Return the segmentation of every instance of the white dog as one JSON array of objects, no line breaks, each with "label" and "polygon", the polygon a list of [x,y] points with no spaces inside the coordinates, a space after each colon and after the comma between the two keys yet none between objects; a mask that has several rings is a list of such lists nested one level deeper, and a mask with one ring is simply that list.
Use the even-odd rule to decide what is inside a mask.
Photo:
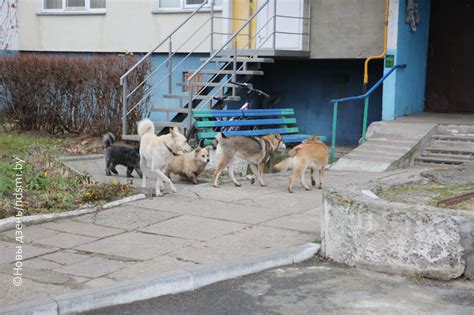
[{"label": "white dog", "polygon": [[146,177],[147,171],[146,167],[148,166],[157,174],[156,191],[156,196],[162,196],[161,188],[164,182],[169,184],[172,192],[176,192],[176,188],[169,178],[163,172],[169,161],[172,156],[182,154],[191,151],[192,149],[186,141],[186,137],[182,135],[176,127],[172,128],[169,134],[160,136],[156,136],[153,122],[147,118],[138,123],[138,133],[141,139],[140,144],[140,165],[143,175],[142,187],[146,189]]}]

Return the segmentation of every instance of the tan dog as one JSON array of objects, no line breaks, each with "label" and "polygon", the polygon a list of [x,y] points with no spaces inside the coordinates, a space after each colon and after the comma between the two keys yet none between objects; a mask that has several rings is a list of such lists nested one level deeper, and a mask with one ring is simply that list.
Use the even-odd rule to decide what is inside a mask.
[{"label": "tan dog", "polygon": [[293,173],[290,177],[288,183],[288,190],[291,194],[294,180],[299,177],[301,185],[307,190],[310,190],[305,181],[304,176],[306,169],[309,167],[311,171],[311,182],[314,187],[316,184],[315,171],[317,170],[319,174],[319,189],[323,188],[322,187],[325,167],[328,163],[329,156],[327,147],[317,136],[312,136],[294,148],[288,153],[289,157],[276,165],[273,169],[279,172],[285,171],[292,167],[293,169]]},{"label": "tan dog", "polygon": [[162,196],[161,188],[164,181],[169,184],[172,192],[176,192],[176,188],[169,178],[163,172],[164,169],[173,155],[183,154],[183,152],[188,152],[192,149],[186,141],[186,137],[182,135],[176,127],[172,129],[169,134],[158,136],[155,135],[155,130],[153,122],[147,118],[138,123],[138,133],[140,137],[140,147],[139,151],[140,155],[140,167],[143,174],[142,187],[146,189],[146,167],[148,166],[157,174],[156,189],[156,196]]},{"label": "tan dog", "polygon": [[180,155],[171,157],[169,162],[165,169],[165,175],[169,178],[171,173],[186,177],[190,180],[195,184],[198,184],[197,178],[204,170],[209,161],[209,153],[208,148],[211,147],[201,148],[199,147],[194,150],[190,152]]},{"label": "tan dog", "polygon": [[263,178],[264,165],[269,159],[271,154],[277,150],[285,147],[279,134],[271,134],[260,137],[247,137],[243,136],[225,137],[219,132],[216,136],[217,143],[216,156],[218,160],[217,167],[214,174],[214,187],[218,187],[218,180],[220,175],[226,167],[232,180],[236,186],[242,186],[235,178],[231,161],[235,156],[239,156],[249,162],[250,167],[254,175],[252,179],[252,185],[255,181],[255,176],[263,187],[265,185]]}]

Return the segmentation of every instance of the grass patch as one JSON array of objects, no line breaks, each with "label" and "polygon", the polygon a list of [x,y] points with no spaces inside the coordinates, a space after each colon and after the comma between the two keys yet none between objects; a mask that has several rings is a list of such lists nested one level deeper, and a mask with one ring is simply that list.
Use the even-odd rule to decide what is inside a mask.
[{"label": "grass patch", "polygon": [[[429,182],[427,183],[411,183],[378,191],[378,195],[387,200],[393,202],[398,202],[423,205],[436,206],[439,201],[468,193],[474,191],[474,184],[442,184],[434,182]],[[474,198],[450,207],[454,209],[470,210],[474,210]]]},{"label": "grass patch", "polygon": [[[95,205],[133,194],[129,185],[122,185],[117,182],[109,184],[103,184],[95,182],[88,176],[80,176],[74,173],[61,162],[55,159],[71,141],[43,136],[23,135],[16,135],[0,133],[0,218],[16,215],[15,205],[20,205],[26,215],[60,212],[72,210],[84,205]],[[22,204],[17,203],[14,195],[15,191],[21,193]],[[21,169],[16,169],[15,165],[21,165]]]}]

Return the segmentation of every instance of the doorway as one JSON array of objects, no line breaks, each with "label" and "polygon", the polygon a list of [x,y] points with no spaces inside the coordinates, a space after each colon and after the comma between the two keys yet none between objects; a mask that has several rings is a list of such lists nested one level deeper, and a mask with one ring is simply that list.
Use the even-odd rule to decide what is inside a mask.
[{"label": "doorway", "polygon": [[431,0],[431,7],[427,69],[427,75],[425,101],[425,111],[430,112],[455,113],[474,113],[474,62],[472,55],[474,48],[474,0],[459,0],[453,1]]}]

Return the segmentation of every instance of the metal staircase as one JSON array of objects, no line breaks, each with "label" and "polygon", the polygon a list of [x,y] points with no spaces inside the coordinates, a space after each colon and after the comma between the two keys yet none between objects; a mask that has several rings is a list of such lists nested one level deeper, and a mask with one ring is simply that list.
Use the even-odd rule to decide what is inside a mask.
[{"label": "metal staircase", "polygon": [[[308,6],[306,18],[277,15],[277,0],[267,0],[259,5],[255,12],[249,12],[249,19],[241,21],[240,27],[232,34],[216,30],[216,21],[224,19],[234,19],[214,14],[213,0],[210,0],[210,8],[205,1],[154,48],[143,57],[121,77],[120,82],[123,88],[122,103],[122,138],[126,140],[138,140],[138,136],[128,124],[129,117],[137,107],[147,107],[158,132],[176,126],[188,131],[193,127],[192,109],[214,109],[217,103],[222,106],[222,102],[239,101],[237,87],[229,82],[247,82],[254,76],[264,75],[260,64],[274,62],[273,57],[278,55],[304,57],[309,57],[310,19],[310,1],[306,2]],[[276,40],[279,33],[305,37],[304,48],[292,51],[276,49]],[[277,18],[298,19],[305,30],[299,33],[284,32],[277,30]],[[192,60],[191,55],[209,50],[210,57],[200,59],[200,64],[196,69],[188,70],[187,66]],[[137,84],[134,76],[137,70],[147,64],[151,65],[149,73]],[[266,9],[268,19],[252,34],[251,29],[253,25],[257,25],[257,17]],[[167,52],[167,56],[161,63],[154,65],[152,58],[153,54]],[[203,12],[210,12],[210,17],[203,19]],[[244,43],[237,39],[243,36],[249,40]],[[267,43],[273,41],[273,48],[269,51]],[[272,31],[268,32],[268,23],[273,23]],[[217,50],[214,46],[216,42],[223,42]],[[215,101],[215,97],[221,98],[226,95],[226,100]],[[273,16],[268,14],[269,8],[273,8]],[[184,80],[176,80],[182,76]],[[182,54],[183,49],[188,53]],[[255,44],[257,36],[259,41]]]}]

